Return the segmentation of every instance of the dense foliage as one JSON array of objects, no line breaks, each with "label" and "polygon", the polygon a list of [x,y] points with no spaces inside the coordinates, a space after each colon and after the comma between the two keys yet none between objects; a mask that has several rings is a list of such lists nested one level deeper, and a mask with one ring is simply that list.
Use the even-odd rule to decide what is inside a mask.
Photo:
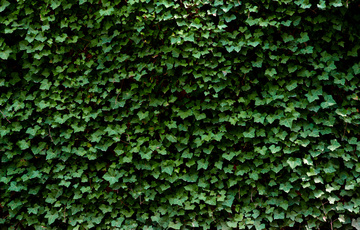
[{"label": "dense foliage", "polygon": [[0,225],[5,229],[178,229],[182,228],[221,229],[319,229],[350,229],[360,226],[360,154],[360,102],[360,64],[359,60],[360,36],[360,6],[358,1],[344,0],[141,0],[79,0],[16,1],[1,0],[0,12]]}]

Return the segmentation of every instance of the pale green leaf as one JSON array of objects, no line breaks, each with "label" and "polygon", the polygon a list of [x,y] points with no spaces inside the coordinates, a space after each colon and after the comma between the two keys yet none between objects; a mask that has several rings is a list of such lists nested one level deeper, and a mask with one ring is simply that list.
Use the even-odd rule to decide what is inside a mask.
[{"label": "pale green leaf", "polygon": [[331,140],[331,146],[330,144],[327,148],[331,150],[332,151],[333,151],[340,147],[341,146],[339,142],[335,139]]}]

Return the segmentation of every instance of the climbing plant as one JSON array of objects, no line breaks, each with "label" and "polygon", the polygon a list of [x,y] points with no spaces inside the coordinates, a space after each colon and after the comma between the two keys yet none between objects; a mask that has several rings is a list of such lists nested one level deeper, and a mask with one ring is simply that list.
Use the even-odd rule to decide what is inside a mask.
[{"label": "climbing plant", "polygon": [[72,0],[16,1],[0,0],[0,225],[2,229],[186,229],[190,228],[213,229],[350,229],[359,227],[360,201],[359,125],[360,65],[359,59],[360,37],[359,1],[343,0],[126,0]]}]

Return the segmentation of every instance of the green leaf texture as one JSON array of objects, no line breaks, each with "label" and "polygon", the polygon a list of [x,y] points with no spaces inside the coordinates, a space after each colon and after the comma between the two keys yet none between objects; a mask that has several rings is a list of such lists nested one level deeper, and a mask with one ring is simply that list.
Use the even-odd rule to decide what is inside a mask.
[{"label": "green leaf texture", "polygon": [[359,227],[360,203],[359,125],[360,65],[359,61],[360,25],[359,2],[351,0],[311,1],[307,0],[255,1],[191,0],[147,0],[13,1],[0,1],[0,229],[281,229],[350,229]]}]

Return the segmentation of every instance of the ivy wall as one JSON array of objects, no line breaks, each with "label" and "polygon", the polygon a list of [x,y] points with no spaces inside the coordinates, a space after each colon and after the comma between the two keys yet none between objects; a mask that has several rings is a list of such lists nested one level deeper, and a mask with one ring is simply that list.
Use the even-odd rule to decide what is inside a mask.
[{"label": "ivy wall", "polygon": [[359,59],[360,37],[360,6],[358,1],[346,0],[146,0],[79,0],[16,1],[0,0],[0,223],[1,229],[282,229],[360,229],[360,132],[360,63]]}]

